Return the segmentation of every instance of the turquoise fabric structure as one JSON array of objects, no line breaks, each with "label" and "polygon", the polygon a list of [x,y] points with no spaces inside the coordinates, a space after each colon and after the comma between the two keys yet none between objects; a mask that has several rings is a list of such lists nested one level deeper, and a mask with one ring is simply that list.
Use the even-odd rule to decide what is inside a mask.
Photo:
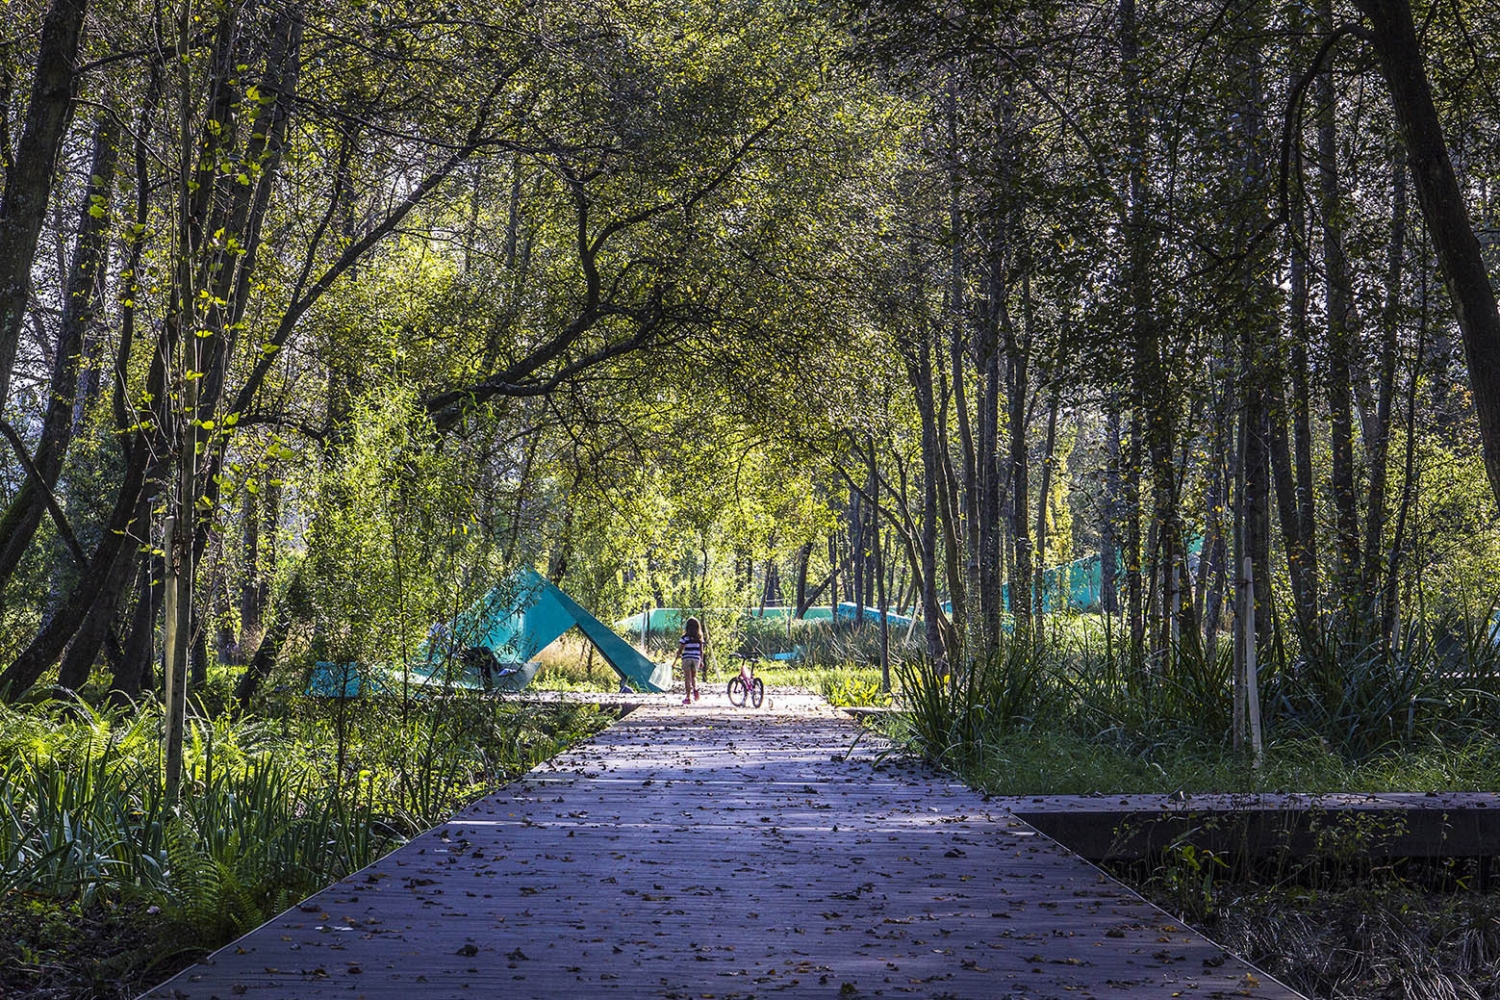
[{"label": "turquoise fabric structure", "polygon": [[[699,609],[655,608],[648,611],[618,619],[613,622],[613,629],[617,632],[639,636],[644,621],[649,632],[659,634],[679,633],[687,616],[703,613]],[[794,615],[796,609],[783,606],[772,606],[763,608],[754,607],[733,610],[747,618],[759,618],[769,620],[783,620]],[[827,604],[809,607],[802,617],[803,620],[829,620],[833,615]],[[841,616],[852,618],[854,605],[845,601],[849,612],[841,611]],[[732,609],[707,609],[716,612],[726,612]],[[892,611],[892,623],[897,619]]]},{"label": "turquoise fabric structure", "polygon": [[439,637],[450,631],[460,649],[487,648],[500,663],[528,661],[570,628],[577,626],[622,679],[638,690],[662,692],[670,688],[670,668],[651,661],[531,567],[524,567],[493,589],[449,625],[439,629]]},{"label": "turquoise fabric structure", "polygon": [[[868,623],[879,624],[881,617],[880,609],[872,606],[866,606],[861,609],[851,602],[843,602],[838,605],[838,617],[842,619],[853,620],[857,617]],[[884,615],[890,627],[907,627],[911,625],[913,618],[888,610]]]},{"label": "turquoise fabric structure", "polygon": [[305,693],[310,696],[325,698],[353,698],[365,693],[376,693],[385,689],[384,683],[378,678],[366,675],[355,662],[318,662],[311,675]]},{"label": "turquoise fabric structure", "polygon": [[550,591],[549,595],[571,615],[573,621],[623,680],[640,690],[661,692],[669,690],[671,685],[671,669],[669,664],[656,664],[648,659],[633,646],[550,583],[538,576],[538,580]]},{"label": "turquoise fabric structure", "polygon": [[351,663],[316,663],[305,692],[316,697],[352,697],[403,690],[404,686],[498,690],[518,690],[528,685],[539,667],[532,657],[576,625],[622,679],[639,691],[667,691],[671,685],[671,666],[652,662],[531,567],[524,567],[496,586],[451,622],[436,626],[419,650],[417,660],[405,671],[387,666],[369,667]]},{"label": "turquoise fabric structure", "polygon": [[[499,661],[528,661],[575,624],[575,616],[554,597],[561,592],[532,568],[526,566],[492,589],[452,622],[436,628],[429,642],[446,643],[451,635],[457,649],[480,647],[490,650]],[[428,650],[423,648],[421,658],[428,659]]]}]

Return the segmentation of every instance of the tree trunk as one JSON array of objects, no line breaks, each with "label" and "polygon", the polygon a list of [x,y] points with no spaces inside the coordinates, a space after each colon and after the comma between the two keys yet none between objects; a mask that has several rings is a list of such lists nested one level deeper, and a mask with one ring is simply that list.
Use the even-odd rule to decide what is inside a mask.
[{"label": "tree trunk", "polygon": [[86,334],[97,318],[108,229],[111,217],[108,208],[117,155],[118,130],[112,115],[103,114],[95,130],[90,182],[87,186],[79,219],[79,236],[65,286],[65,296],[41,436],[33,461],[39,478],[28,476],[0,520],[0,582],[9,579],[30,545],[46,509],[46,492],[55,489],[75,427],[74,410],[78,395],[79,368]]},{"label": "tree trunk", "polygon": [[936,407],[933,397],[933,387],[930,343],[924,338],[917,349],[915,362],[908,364],[921,420],[923,465],[920,529],[920,567],[922,598],[922,612],[928,625],[925,630],[928,660],[935,668],[945,661],[944,637],[940,624],[942,617],[936,586],[938,534],[938,480],[941,475]]},{"label": "tree trunk", "polygon": [[[1016,572],[1010,578],[1010,610],[1015,622],[1015,636],[1030,639],[1032,622],[1030,593],[1034,571],[1034,553],[1029,511],[1029,452],[1026,433],[1026,411],[1029,389],[1029,360],[1031,336],[1028,307],[1023,306],[1023,329],[1020,336],[1008,319],[1004,324],[1004,343],[1007,360],[1007,384],[1009,439],[1009,487],[1008,499],[1011,512],[1010,525]],[[1027,282],[1023,279],[1023,295],[1029,299]]]},{"label": "tree trunk", "polygon": [[875,552],[877,597],[880,631],[882,692],[890,692],[889,617],[884,560],[885,555],[880,522],[881,512],[879,496],[880,482],[876,466],[876,457],[873,439],[867,439],[868,451],[868,468],[871,496],[872,529],[876,537]]},{"label": "tree trunk", "polygon": [[57,160],[68,128],[78,83],[77,66],[87,6],[86,0],[53,0],[44,18],[38,42],[36,69],[23,129],[0,203],[0,411],[9,400],[9,388],[30,292],[31,271],[54,180]]},{"label": "tree trunk", "polygon": [[1116,394],[1112,392],[1107,395],[1106,432],[1106,461],[1104,477],[1104,498],[1101,521],[1101,610],[1107,615],[1113,615],[1119,611],[1117,568],[1119,549],[1117,530],[1121,507],[1121,432],[1119,408]]},{"label": "tree trunk", "polygon": [[[1136,0],[1119,0],[1119,46],[1126,130],[1127,197],[1123,222],[1126,244],[1125,276],[1134,403],[1131,421],[1130,469],[1128,473],[1127,582],[1129,593],[1132,653],[1138,658],[1144,653],[1145,629],[1141,567],[1141,510],[1140,487],[1143,437],[1153,469],[1153,506],[1158,517],[1163,513],[1158,458],[1164,440],[1169,449],[1171,427],[1161,425],[1167,391],[1158,368],[1160,347],[1155,321],[1151,263],[1156,251],[1150,229],[1150,176],[1147,111],[1143,80]],[[1153,521],[1153,536],[1166,526]],[[1153,571],[1160,567],[1152,545]]]},{"label": "tree trunk", "polygon": [[304,563],[298,565],[289,584],[285,598],[273,613],[271,623],[245,672],[241,676],[234,694],[242,711],[248,710],[261,682],[268,676],[276,664],[283,646],[295,622],[307,614],[307,595],[303,578]]},{"label": "tree trunk", "polygon": [[1125,507],[1125,553],[1127,608],[1132,656],[1139,661],[1144,654],[1145,624],[1143,582],[1141,556],[1142,546],[1141,503],[1140,492],[1141,470],[1140,418],[1138,410],[1133,410],[1130,417],[1130,440],[1127,453],[1127,466],[1123,476]]},{"label": "tree trunk", "polygon": [[[1382,333],[1378,364],[1379,379],[1374,420],[1368,446],[1369,487],[1370,493],[1364,534],[1363,609],[1360,618],[1368,635],[1376,632],[1383,617],[1379,609],[1384,562],[1390,434],[1395,393],[1395,380],[1399,349],[1399,327],[1406,230],[1405,220],[1407,203],[1406,166],[1403,158],[1397,157],[1392,165],[1392,221],[1386,280],[1386,299],[1382,313]],[[1392,636],[1382,633],[1379,638],[1388,643]]]},{"label": "tree trunk", "polygon": [[115,671],[111,686],[112,700],[120,704],[136,698],[144,691],[151,690],[154,685],[154,645],[155,623],[161,604],[161,581],[162,571],[159,557],[148,552],[139,559],[137,601],[132,616],[132,624],[126,640],[121,666]]},{"label": "tree trunk", "polygon": [[[1360,561],[1359,530],[1353,449],[1352,380],[1357,337],[1348,264],[1344,253],[1343,212],[1336,149],[1336,94],[1331,66],[1326,65],[1315,80],[1320,211],[1323,225],[1323,249],[1328,331],[1327,395],[1329,408],[1332,494],[1334,510],[1337,590],[1346,627],[1353,629],[1358,604]],[[1319,0],[1318,17],[1325,32],[1334,28],[1332,0]]]},{"label": "tree trunk", "polygon": [[[138,520],[139,508],[150,499],[146,448],[137,446],[133,461],[127,462],[125,474],[113,511],[89,564],[62,605],[32,641],[0,675],[0,689],[10,698],[15,698],[31,687],[58,658],[88,618],[93,620],[88,633],[96,637],[86,656],[90,664],[107,630],[109,618],[93,619],[96,603],[103,597],[110,601],[111,618],[114,600],[122,583],[114,572],[116,561],[122,559],[127,541],[135,542],[129,533]],[[77,656],[86,650],[79,645]]]},{"label": "tree trunk", "polygon": [[1410,159],[1411,175],[1462,334],[1480,432],[1485,465],[1494,497],[1500,503],[1500,316],[1490,278],[1449,158],[1413,22],[1409,0],[1356,0],[1356,5],[1372,22],[1374,43],[1390,90],[1398,124]]},{"label": "tree trunk", "polygon": [[797,567],[796,617],[800,619],[806,612],[810,605],[807,592],[807,584],[812,544],[811,540],[804,543],[799,551]]},{"label": "tree trunk", "polygon": [[[270,580],[274,574],[274,549],[271,544],[276,516],[274,501],[268,485],[252,493],[247,488],[242,505],[242,554],[240,606],[241,623],[239,645],[242,655],[259,646],[263,637],[263,613],[269,593]],[[262,546],[261,535],[263,526],[268,531],[267,544]]]},{"label": "tree trunk", "polygon": [[1050,393],[1046,439],[1036,519],[1036,554],[1034,607],[1037,623],[1042,621],[1045,605],[1045,577],[1047,557],[1047,521],[1055,455],[1056,434],[1059,405],[1059,394],[1055,384]]}]

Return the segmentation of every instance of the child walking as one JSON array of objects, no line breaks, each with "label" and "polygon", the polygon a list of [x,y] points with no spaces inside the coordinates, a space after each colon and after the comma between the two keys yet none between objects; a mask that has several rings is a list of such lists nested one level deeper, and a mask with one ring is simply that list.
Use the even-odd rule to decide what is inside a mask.
[{"label": "child walking", "polygon": [[684,706],[698,699],[697,673],[703,662],[705,644],[701,622],[695,617],[689,617],[685,623],[683,635],[680,637],[674,663],[680,661],[684,670],[685,688]]}]

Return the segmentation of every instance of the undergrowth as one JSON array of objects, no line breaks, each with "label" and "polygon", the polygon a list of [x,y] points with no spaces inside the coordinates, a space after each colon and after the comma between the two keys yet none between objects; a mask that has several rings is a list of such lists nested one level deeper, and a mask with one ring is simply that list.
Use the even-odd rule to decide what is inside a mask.
[{"label": "undergrowth", "polygon": [[160,756],[161,713],[151,703],[136,709],[97,709],[73,696],[21,708],[0,706],[0,916],[15,933],[0,940],[0,995],[124,997],[264,921],[293,902],[368,864],[409,836],[444,819],[463,803],[602,726],[604,718],[588,707],[535,708],[475,697],[406,704],[300,700],[273,722],[223,715],[191,718],[180,807],[173,810],[164,800]]},{"label": "undergrowth", "polygon": [[[1189,922],[1230,951],[1244,957],[1303,995],[1331,1000],[1382,1000],[1392,997],[1426,1000],[1491,1000],[1500,997],[1500,982],[1493,972],[1500,962],[1500,894],[1433,884],[1389,869],[1370,873],[1357,880],[1310,886],[1301,883],[1213,880],[1211,893],[1202,877],[1212,862],[1203,861],[1141,880],[1125,875],[1147,898]],[[1188,892],[1182,883],[1197,881]]]}]

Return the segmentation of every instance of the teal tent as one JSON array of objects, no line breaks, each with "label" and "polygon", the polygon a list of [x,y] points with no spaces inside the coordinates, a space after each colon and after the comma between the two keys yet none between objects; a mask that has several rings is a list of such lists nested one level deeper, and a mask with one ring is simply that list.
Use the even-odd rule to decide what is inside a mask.
[{"label": "teal tent", "polygon": [[[615,631],[638,637],[644,624],[649,634],[678,633],[687,617],[703,612],[697,609],[656,608],[615,620],[612,627]],[[783,620],[795,617],[795,608],[783,606],[768,606],[737,609],[716,608],[707,610],[717,613],[736,613],[747,619]],[[827,604],[809,607],[802,616],[802,620],[828,620],[833,616]],[[853,618],[855,614],[853,603],[845,602],[840,609],[840,617]],[[867,620],[879,620],[868,616],[879,614],[874,608],[867,608]],[[891,622],[897,624],[897,615],[892,611]]]},{"label": "teal tent", "polygon": [[575,625],[622,679],[639,691],[666,691],[671,685],[670,665],[653,663],[531,567],[525,567],[512,574],[450,623],[436,626],[419,651],[419,658],[405,674],[390,668],[362,669],[353,664],[317,663],[306,693],[326,697],[341,697],[400,689],[403,684],[486,690],[517,690],[529,684],[538,667],[532,657]]}]

